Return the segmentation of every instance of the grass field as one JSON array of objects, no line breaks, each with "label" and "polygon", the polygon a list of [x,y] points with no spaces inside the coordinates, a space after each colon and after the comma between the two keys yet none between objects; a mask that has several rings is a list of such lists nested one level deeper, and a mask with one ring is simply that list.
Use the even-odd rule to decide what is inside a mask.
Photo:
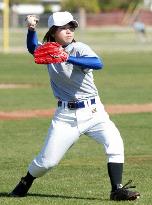
[{"label": "grass field", "polygon": [[[109,201],[109,190],[110,188],[106,170],[106,163],[102,147],[90,139],[83,136],[72,148],[65,156],[60,165],[43,177],[37,180],[31,189],[27,198],[17,199],[8,198],[7,193],[12,190],[22,175],[26,174],[27,167],[31,160],[38,152],[44,140],[50,120],[46,119],[30,119],[32,120],[12,121],[0,121],[0,128],[1,132],[0,141],[1,139],[0,148],[1,161],[0,178],[1,182],[0,195],[0,203],[5,205],[6,204],[16,205],[17,204],[30,204],[34,205],[39,204],[70,204],[97,204],[109,205],[118,203]],[[137,186],[137,190],[141,192],[141,197],[136,203],[140,205],[151,205],[152,201],[151,196],[151,185],[152,187],[151,171],[152,167],[151,162],[152,158],[151,153],[151,134],[152,130],[151,126],[152,120],[152,116],[149,112],[144,114],[122,115],[113,116],[112,118],[119,128],[123,136],[126,150],[126,161],[124,171],[123,181],[126,182],[131,178]],[[127,202],[121,202],[118,204],[128,204]],[[132,201],[129,204],[135,204]]]},{"label": "grass field", "polygon": [[[59,165],[46,175],[36,181],[30,190],[28,197],[20,199],[7,197],[7,193],[12,190],[22,175],[26,173],[28,165],[41,148],[51,119],[45,118],[39,118],[24,120],[10,120],[6,121],[0,120],[0,163],[1,167],[0,172],[0,204],[5,205],[36,205],[49,204],[56,205],[114,205],[118,204],[123,205],[127,204],[150,205],[152,204],[151,194],[152,180],[151,176],[152,164],[152,159],[151,148],[152,140],[151,136],[152,130],[152,113],[139,113],[137,114],[130,114],[112,115],[111,117],[121,132],[125,145],[126,162],[124,168],[123,182],[126,183],[129,179],[133,179],[134,184],[137,185],[137,189],[141,194],[141,198],[135,202],[115,202],[109,201],[109,194],[110,186],[106,169],[106,159],[104,155],[103,148],[98,144],[85,136],[82,136],[78,142],[69,151]],[[142,50],[143,44],[137,42],[132,33],[128,36],[125,32],[121,37],[121,43],[124,43],[123,52],[117,48],[123,44],[116,45],[112,53],[113,46],[116,42],[112,45],[108,44],[108,36],[112,43],[112,32],[107,30],[101,33],[102,38],[99,45],[100,33],[96,31],[88,31],[86,40],[92,42],[96,39],[95,48],[99,55],[103,58],[105,66],[103,70],[95,72],[95,80],[99,93],[104,104],[134,104],[152,103],[151,89],[152,85],[152,76],[151,45],[146,43]],[[34,87],[28,88],[6,89],[0,89],[0,111],[24,110],[28,109],[53,108],[56,103],[49,86],[49,81],[46,68],[42,66],[35,65],[31,56],[25,53],[19,54],[5,54],[0,53],[0,83],[30,84]],[[114,41],[121,35],[115,32]],[[103,44],[103,53],[98,47]],[[133,42],[130,46],[125,42]],[[99,33],[94,39],[95,32]]]},{"label": "grass field", "polygon": [[[129,27],[107,27],[91,28],[87,28],[83,30],[76,30],[75,37],[76,41],[81,41],[85,43],[87,43],[94,49],[99,52],[121,52],[119,51],[128,52],[133,52],[137,51],[139,52],[146,51],[144,52],[151,51],[152,51],[152,27],[147,27],[146,30],[146,42],[143,43],[140,39],[138,35],[136,35],[132,27],[128,26]],[[26,50],[26,39],[27,29],[19,28],[13,29],[15,28],[11,28],[10,31],[10,49],[14,51],[21,51],[25,52]],[[38,28],[37,33],[38,33],[39,41],[42,41],[43,38],[48,29],[46,28]],[[0,38],[0,52],[2,49],[2,38]],[[0,36],[2,36],[2,30],[0,27]]]},{"label": "grass field", "polygon": [[[152,52],[140,53],[117,53],[104,53],[102,56],[105,66],[103,70],[95,72],[95,78],[98,89],[103,102],[107,104],[118,104],[135,103],[139,104],[144,103],[148,103],[152,102],[151,88],[152,86],[152,74],[151,70],[152,66],[151,57]],[[0,89],[1,100],[0,105],[0,110],[6,110],[38,108],[49,108],[55,106],[55,100],[49,87],[49,80],[46,67],[42,65],[37,65],[33,63],[32,57],[26,54],[9,54],[7,55],[1,54],[0,57],[1,66],[0,71],[0,83],[6,83],[31,84],[34,86],[29,89]]]}]

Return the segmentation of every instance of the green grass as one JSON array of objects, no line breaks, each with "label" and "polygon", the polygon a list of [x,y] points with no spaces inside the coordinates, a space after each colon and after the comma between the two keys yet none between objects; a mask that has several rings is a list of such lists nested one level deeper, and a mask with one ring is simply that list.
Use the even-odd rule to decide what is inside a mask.
[{"label": "green grass", "polygon": [[[151,42],[152,44],[152,31],[151,27],[147,27],[146,29],[147,31],[146,42],[142,42],[139,37],[134,31],[132,27],[101,27],[97,28],[87,28],[82,30],[78,29],[76,30],[75,35],[75,40],[83,42],[88,44],[95,50],[103,53],[104,52],[122,52],[120,51],[127,52],[132,52],[139,51],[137,52],[148,51],[152,51]],[[10,31],[10,46],[11,50],[21,50],[25,52],[26,50],[26,39],[27,29],[25,28],[15,28],[17,29],[11,28]],[[46,28],[38,28],[37,31],[39,39],[41,42],[43,38],[48,29]],[[0,50],[2,50],[2,38],[0,40]],[[0,29],[0,35],[2,36],[2,29]]]},{"label": "green grass", "polygon": [[136,52],[137,53],[119,53],[107,54],[103,55],[103,59],[105,64],[105,68],[101,72],[99,76],[99,72],[95,74],[96,78],[96,82],[99,90],[99,94],[105,103],[118,103],[122,104],[129,103],[137,103],[137,104],[141,103],[152,102],[151,88],[152,86],[152,74],[151,70],[152,66],[151,56],[151,52],[144,53],[140,53]]},{"label": "green grass", "polygon": [[148,30],[147,35],[147,41],[144,43],[142,43],[138,36],[134,33],[134,30],[130,27],[115,27],[117,28],[111,27],[112,28],[104,27],[100,27],[98,28],[88,29],[82,30],[84,31],[78,30],[76,33],[76,40],[84,42],[88,44],[94,49],[100,52],[122,52],[120,51],[126,52],[130,52],[139,51],[137,52],[151,50],[150,43],[152,41],[151,34],[151,30]]},{"label": "green grass", "polygon": [[43,86],[48,85],[48,81],[47,70],[46,66],[41,65],[37,65],[34,63],[32,55],[28,54],[0,54],[0,60],[1,64],[0,71],[0,82],[3,83],[21,83],[26,84],[30,83]]},{"label": "green grass", "polygon": [[[102,56],[105,66],[103,70],[98,71],[94,71],[95,81],[99,91],[99,94],[103,102],[107,104],[118,104],[135,103],[139,104],[144,103],[148,103],[152,102],[151,88],[152,86],[152,74],[151,70],[152,66],[151,56],[152,54],[151,52],[141,53],[117,53],[104,53]],[[25,54],[0,54],[0,60],[1,64],[0,71],[0,82],[3,83],[30,84],[34,85],[32,88],[20,89],[0,89],[0,94],[1,98],[0,105],[0,110],[26,109],[30,109],[47,108],[54,107],[56,102],[51,91],[49,83],[49,79],[46,67],[42,65],[38,65],[34,64],[32,56]]]},{"label": "green grass", "polygon": [[[80,139],[66,154],[58,166],[44,176],[36,181],[30,190],[28,197],[21,199],[7,198],[7,193],[12,190],[22,175],[26,173],[28,165],[36,154],[37,154],[42,146],[50,121],[49,119],[30,119],[32,120],[10,121],[0,121],[0,130],[1,134],[0,139],[1,142],[0,147],[1,162],[0,177],[1,184],[0,197],[0,202],[4,205],[9,204],[13,205],[20,204],[24,205],[29,204],[35,205],[44,204],[50,204],[54,205],[67,204],[71,205],[74,204],[83,205],[92,204],[97,205],[101,204],[108,205],[114,205],[118,203],[109,201],[109,194],[110,186],[106,168],[106,159],[103,151],[103,147],[87,137],[83,136]],[[149,112],[144,114],[130,114],[113,116],[112,119],[116,124],[121,132],[125,144],[126,162],[124,168],[124,172],[123,179],[124,183],[131,178],[137,186],[136,190],[140,191],[141,197],[136,203],[140,205],[149,205],[152,203],[151,194],[151,188],[152,184],[151,173],[152,166],[151,162],[152,158],[151,151],[151,145],[152,141],[151,136],[152,129],[151,125],[152,121],[152,116]],[[128,202],[118,202],[121,204],[128,204]],[[129,202],[129,204],[134,204],[134,202]]]},{"label": "green grass", "polygon": [[[82,30],[76,30],[75,35],[75,37],[76,41],[80,41],[85,43],[91,46],[91,48],[92,48],[98,52],[104,53],[115,52],[143,52],[152,51],[151,45],[152,41],[152,31],[151,29],[147,29],[147,33],[146,42],[143,43],[135,33],[133,29],[130,27],[101,27],[97,28],[90,28]],[[39,38],[42,39],[42,36],[43,30],[39,30],[41,31],[38,31]]]}]

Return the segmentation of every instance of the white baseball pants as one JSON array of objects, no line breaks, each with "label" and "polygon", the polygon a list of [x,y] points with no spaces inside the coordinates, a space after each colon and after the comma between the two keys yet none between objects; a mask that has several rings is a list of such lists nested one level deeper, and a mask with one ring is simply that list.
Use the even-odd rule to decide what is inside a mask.
[{"label": "white baseball pants", "polygon": [[51,123],[45,143],[41,151],[37,157],[33,160],[29,167],[29,171],[32,176],[36,177],[40,177],[44,175],[47,171],[57,165],[60,161],[68,149],[79,139],[80,135],[84,134],[94,139],[99,143],[103,144],[108,160],[108,162],[120,163],[124,163],[124,148],[122,139],[119,132],[114,123],[110,120],[108,115],[104,108],[103,104],[100,101],[99,97],[95,97],[95,104],[91,105],[90,100],[85,100],[85,108],[75,109],[76,110],[71,110],[67,108],[67,102],[64,102],[62,107],[58,107],[55,113]]}]

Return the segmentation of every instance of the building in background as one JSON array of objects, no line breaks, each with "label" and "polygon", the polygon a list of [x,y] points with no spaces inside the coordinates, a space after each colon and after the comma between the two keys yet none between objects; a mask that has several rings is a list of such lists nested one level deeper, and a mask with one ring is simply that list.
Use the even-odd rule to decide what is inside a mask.
[{"label": "building in background", "polygon": [[152,10],[152,0],[144,0],[144,3],[145,7],[150,8],[151,12]]},{"label": "building in background", "polygon": [[17,4],[19,5],[14,4],[11,8],[12,11],[20,15],[21,13],[21,15],[26,14],[36,14],[40,15],[40,14],[44,13],[44,9],[43,5],[39,4],[33,5],[35,4]]},{"label": "building in background", "polygon": [[42,3],[44,6],[45,7],[49,10],[48,11],[56,12],[61,10],[61,0],[42,0]]},{"label": "building in background", "polygon": [[[79,23],[80,27],[78,28],[94,27],[94,26],[98,27],[103,26],[111,26],[115,25],[120,26],[128,26],[132,25],[137,14],[140,10],[140,19],[145,25],[146,26],[152,26],[152,0],[143,0],[142,2],[132,14],[130,11],[128,13],[122,10],[116,10],[107,12],[93,13],[86,13],[82,8],[78,11],[75,13],[73,13],[74,17],[76,18]],[[49,15],[53,12],[60,11],[61,9],[61,4],[62,0],[39,0],[37,4],[16,4],[11,6],[9,14],[10,14],[10,27],[25,27],[25,19],[28,14],[36,14],[40,16],[39,28],[40,27],[47,27],[47,20]],[[4,7],[3,0],[0,0],[0,27],[2,27],[2,12]]]},{"label": "building in background", "polygon": [[12,5],[11,10],[11,16],[12,14],[11,23],[12,27],[16,27],[21,26],[25,24],[24,20],[26,15],[31,14],[35,14],[41,16],[42,16],[40,24],[41,23],[43,25],[45,21],[48,22],[45,16],[46,12],[47,14],[53,12],[60,11],[61,7],[60,5],[61,1],[62,0],[41,0],[41,3],[37,4],[16,4]]}]

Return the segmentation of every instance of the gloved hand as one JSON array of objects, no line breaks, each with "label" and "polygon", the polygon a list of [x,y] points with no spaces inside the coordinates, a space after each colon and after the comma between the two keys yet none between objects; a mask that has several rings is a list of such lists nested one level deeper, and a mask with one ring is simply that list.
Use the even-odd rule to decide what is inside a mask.
[{"label": "gloved hand", "polygon": [[60,63],[67,61],[67,60],[69,56],[69,54],[65,52],[64,48],[58,43],[54,42],[48,42],[38,47],[34,52],[34,57],[35,63],[39,64],[43,64]]}]

